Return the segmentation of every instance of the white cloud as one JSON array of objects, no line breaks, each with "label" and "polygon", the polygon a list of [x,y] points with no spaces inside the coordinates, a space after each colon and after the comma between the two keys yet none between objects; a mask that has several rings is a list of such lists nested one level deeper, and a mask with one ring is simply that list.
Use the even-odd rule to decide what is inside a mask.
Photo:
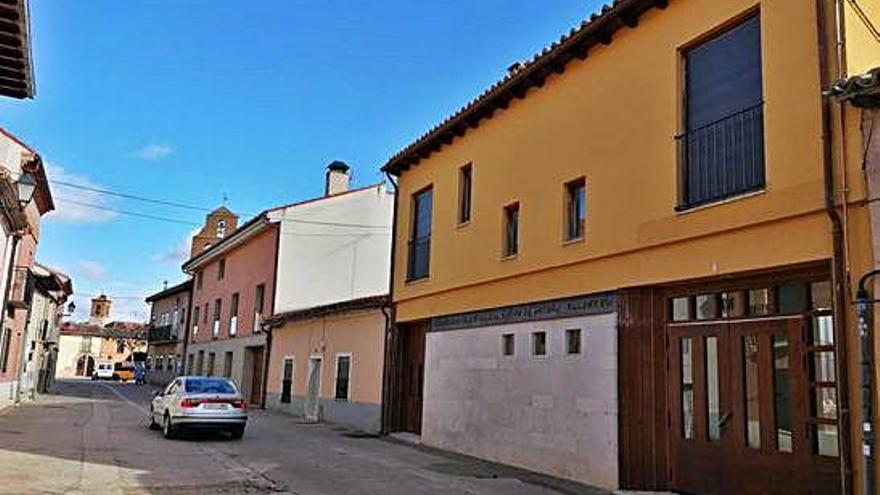
[{"label": "white cloud", "polygon": [[104,265],[99,262],[91,260],[81,260],[76,264],[78,274],[91,281],[103,281],[108,279],[109,275],[109,270]]},{"label": "white cloud", "polygon": [[[147,322],[149,318],[149,307],[145,302],[146,295],[140,296],[131,294],[117,297],[112,294],[108,294],[112,301],[110,319],[112,321],[124,321]],[[76,309],[71,319],[74,321],[86,322],[89,318],[91,300],[94,295],[87,293],[73,295],[73,299],[76,305]]]},{"label": "white cloud", "polygon": [[200,230],[198,228],[193,230],[176,244],[164,251],[156,254],[151,257],[152,262],[169,265],[179,266],[189,259],[192,239]]},{"label": "white cloud", "polygon": [[[117,217],[117,213],[106,208],[113,206],[109,196],[84,188],[99,189],[101,188],[87,177],[68,172],[61,166],[51,163],[46,163],[47,176],[52,183],[53,194],[56,204],[56,209],[48,214],[46,218],[65,223],[81,224],[88,223],[99,223],[109,221]],[[72,186],[64,184],[74,184]]]},{"label": "white cloud", "polygon": [[151,143],[138,150],[134,153],[140,159],[149,161],[160,160],[165,158],[172,154],[174,150],[170,145],[162,143]]}]

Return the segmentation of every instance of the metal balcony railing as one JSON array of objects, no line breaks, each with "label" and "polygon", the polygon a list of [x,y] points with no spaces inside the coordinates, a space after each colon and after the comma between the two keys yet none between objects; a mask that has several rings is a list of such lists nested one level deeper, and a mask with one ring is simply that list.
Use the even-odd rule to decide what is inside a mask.
[{"label": "metal balcony railing", "polygon": [[763,102],[698,127],[676,137],[681,168],[681,185],[679,209],[685,209],[764,188],[765,184],[764,159]]},{"label": "metal balcony railing", "polygon": [[154,327],[150,328],[148,335],[148,340],[150,343],[161,342],[172,342],[177,341],[178,337],[175,326],[171,325],[163,325],[165,326]]}]

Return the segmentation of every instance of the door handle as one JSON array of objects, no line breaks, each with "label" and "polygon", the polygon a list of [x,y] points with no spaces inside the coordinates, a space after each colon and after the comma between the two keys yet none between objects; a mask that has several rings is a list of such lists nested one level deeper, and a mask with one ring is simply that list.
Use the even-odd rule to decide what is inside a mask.
[{"label": "door handle", "polygon": [[733,413],[731,412],[726,412],[719,420],[719,428],[723,428],[729,420],[733,417]]}]

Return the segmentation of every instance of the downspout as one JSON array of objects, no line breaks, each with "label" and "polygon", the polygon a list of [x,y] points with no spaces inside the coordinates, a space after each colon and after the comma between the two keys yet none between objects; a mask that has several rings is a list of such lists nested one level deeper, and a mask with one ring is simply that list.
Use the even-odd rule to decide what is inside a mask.
[{"label": "downspout", "polygon": [[[836,389],[839,405],[838,442],[840,446],[840,466],[841,494],[852,494],[851,480],[852,470],[850,440],[850,415],[848,395],[848,370],[846,308],[847,308],[848,276],[843,222],[836,208],[834,181],[834,160],[830,101],[823,97],[822,106],[822,122],[824,205],[831,225],[832,255],[833,315],[835,326],[837,354],[836,365],[837,380]],[[823,0],[816,0],[820,75],[822,88],[828,87],[829,64],[826,39],[827,33],[827,23]],[[837,6],[840,0],[834,0]],[[844,195],[844,206],[847,201]]]},{"label": "downspout", "polygon": [[[7,319],[7,307],[11,290],[13,273],[17,253],[18,245],[21,239],[21,234],[18,232],[13,232],[12,237],[12,244],[10,249],[8,266],[6,268],[6,279],[2,303],[2,307],[0,307],[0,331],[4,330]],[[16,399],[15,395],[10,395],[10,399]],[[11,332],[9,337],[11,340]]]},{"label": "downspout", "polygon": [[181,360],[183,371],[182,373],[178,372],[179,376],[188,374],[191,370],[187,370],[187,357],[188,345],[190,337],[190,326],[192,322],[192,312],[194,295],[195,283],[194,278],[193,280],[188,295],[188,300],[186,310],[187,311],[184,323],[183,338],[183,342],[181,354]]},{"label": "downspout", "polygon": [[396,351],[397,343],[397,334],[394,330],[394,324],[396,317],[396,309],[393,302],[393,296],[396,254],[398,206],[399,191],[398,185],[391,173],[386,172],[386,177],[394,189],[392,224],[388,297],[386,302],[381,309],[385,319],[385,350],[382,383],[383,384],[381,410],[381,433],[386,435],[392,432],[394,419],[393,411],[396,404],[392,404],[396,388],[397,355]]},{"label": "downspout", "polygon": [[[267,396],[269,371],[272,343],[272,330],[271,326],[262,324],[265,320],[261,317],[261,330],[266,331],[266,340],[263,366],[261,379],[262,381],[260,404],[261,408],[265,409]],[[274,316],[276,312],[276,302],[278,278],[278,274],[280,270],[280,254],[281,230],[283,222],[279,222],[276,231],[276,237],[274,259],[274,265],[272,287],[272,296],[271,311],[270,315]]]}]

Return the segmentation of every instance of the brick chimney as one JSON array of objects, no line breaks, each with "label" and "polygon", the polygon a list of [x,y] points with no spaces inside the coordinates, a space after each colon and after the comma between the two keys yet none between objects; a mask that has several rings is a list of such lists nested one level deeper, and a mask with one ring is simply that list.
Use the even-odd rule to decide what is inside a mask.
[{"label": "brick chimney", "polygon": [[325,196],[329,196],[342,193],[347,191],[349,187],[350,176],[349,173],[350,167],[342,161],[334,161],[327,166],[325,181]]}]

